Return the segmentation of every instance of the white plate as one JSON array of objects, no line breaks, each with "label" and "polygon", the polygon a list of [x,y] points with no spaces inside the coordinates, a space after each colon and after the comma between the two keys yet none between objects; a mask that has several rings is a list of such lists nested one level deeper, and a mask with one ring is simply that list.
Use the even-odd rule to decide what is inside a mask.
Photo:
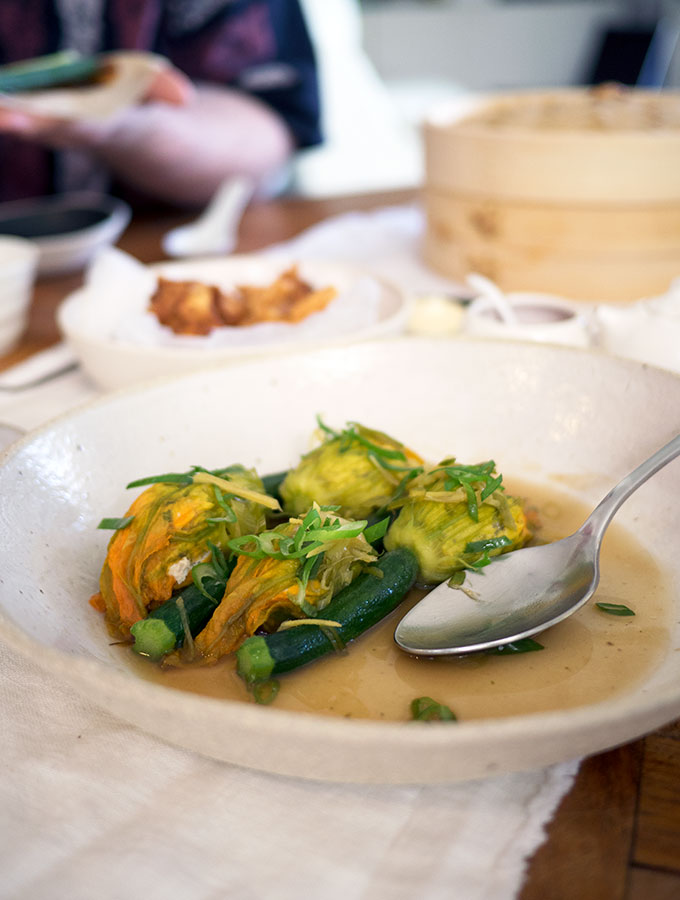
[{"label": "white plate", "polygon": [[66,87],[59,87],[6,94],[0,94],[0,107],[38,116],[46,116],[66,121],[105,119],[142,100],[156,75],[169,65],[167,60],[154,54],[140,51],[121,51],[100,56],[102,61],[112,63],[113,75],[110,79],[97,83]]},{"label": "white plate", "polygon": [[[533,767],[600,751],[658,727],[680,714],[680,636],[677,625],[662,663],[639,685],[610,700],[565,711],[451,724],[397,723],[336,719],[184,694],[137,677],[109,641],[100,616],[86,602],[97,581],[108,535],[94,528],[100,518],[126,506],[125,483],[148,472],[241,461],[268,473],[291,465],[306,448],[316,412],[334,424],[355,418],[415,443],[431,459],[456,449],[462,459],[497,457],[506,472],[546,481],[553,475],[568,476],[576,496],[594,504],[609,486],[677,432],[680,425],[680,379],[670,373],[579,350],[502,342],[405,339],[338,348],[208,371],[109,396],[60,419],[9,448],[0,467],[0,580],[0,636],[43,666],[47,677],[59,678],[115,714],[171,742],[229,762],[280,773],[324,779],[382,782],[443,782]],[[665,565],[679,585],[680,563],[677,547],[680,464],[677,460],[648,482],[624,506],[619,515]]]},{"label": "white plate", "polygon": [[[393,285],[361,269],[339,263],[253,254],[164,263],[144,267],[118,251],[96,260],[89,283],[66,299],[58,311],[59,327],[89,376],[104,389],[121,387],[162,375],[175,375],[255,357],[297,351],[314,346],[343,344],[397,335],[405,330],[408,316],[408,302],[404,295]],[[333,286],[339,293],[325,310],[296,324],[268,323],[242,328],[217,329],[206,337],[173,335],[169,328],[159,325],[146,311],[159,274],[171,280],[196,280],[228,289],[238,284],[269,284],[293,263],[298,265],[300,276],[318,288]],[[368,302],[375,314],[367,315]]]}]

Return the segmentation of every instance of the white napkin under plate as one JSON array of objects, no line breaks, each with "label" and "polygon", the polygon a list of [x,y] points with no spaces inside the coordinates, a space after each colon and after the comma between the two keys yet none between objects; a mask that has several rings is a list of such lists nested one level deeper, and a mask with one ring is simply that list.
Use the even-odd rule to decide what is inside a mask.
[{"label": "white napkin under plate", "polygon": [[[326,900],[452,900],[508,900],[519,893],[527,861],[545,838],[545,828],[577,772],[578,761],[533,771],[447,786],[359,786],[315,783],[248,771],[171,746],[109,715],[64,686],[48,679],[38,665],[0,644],[1,775],[0,787],[0,897],[16,900],[222,900],[287,900],[304,896]],[[452,285],[426,271],[418,261],[417,245],[423,220],[418,209],[396,207],[365,214],[352,214],[322,223],[286,245],[286,252],[343,259],[399,279],[413,291],[453,290]],[[60,349],[0,375],[0,421],[29,429],[97,394],[81,372],[73,370],[47,383],[19,392],[2,392],[1,384],[27,382],[66,357]]]}]

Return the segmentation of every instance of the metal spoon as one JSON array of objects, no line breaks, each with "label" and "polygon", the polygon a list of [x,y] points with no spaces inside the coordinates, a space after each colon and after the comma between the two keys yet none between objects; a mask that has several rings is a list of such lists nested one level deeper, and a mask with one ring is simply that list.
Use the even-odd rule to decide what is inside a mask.
[{"label": "metal spoon", "polygon": [[599,581],[599,555],[602,538],[611,520],[624,501],[649,478],[680,454],[680,434],[628,475],[605,496],[578,531],[570,536],[550,544],[514,551],[498,558],[490,565],[478,571],[467,571],[464,583],[456,589],[443,583],[425,596],[400,622],[395,633],[395,640],[401,648],[415,655],[459,655],[493,648],[517,641],[551,627],[576,611],[593,595]]}]

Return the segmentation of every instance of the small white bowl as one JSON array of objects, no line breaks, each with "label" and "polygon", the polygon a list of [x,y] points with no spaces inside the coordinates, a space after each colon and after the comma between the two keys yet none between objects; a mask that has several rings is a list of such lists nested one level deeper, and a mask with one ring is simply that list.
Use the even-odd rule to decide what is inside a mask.
[{"label": "small white bowl", "polygon": [[524,340],[586,348],[591,345],[590,310],[583,304],[577,306],[562,298],[546,294],[522,292],[511,292],[505,296],[516,317],[516,323],[504,322],[491,299],[486,297],[479,297],[468,309],[463,330],[470,335],[481,338]]},{"label": "small white bowl", "polygon": [[22,238],[0,234],[0,354],[6,353],[12,348],[26,326],[39,253],[39,249],[32,242]]},{"label": "small white bowl", "polygon": [[60,274],[77,271],[85,267],[99,250],[115,243],[129,222],[131,215],[131,208],[120,199],[93,192],[70,192],[64,194],[0,204],[0,234],[9,234],[29,239],[39,248],[40,253],[37,270],[39,274]]}]

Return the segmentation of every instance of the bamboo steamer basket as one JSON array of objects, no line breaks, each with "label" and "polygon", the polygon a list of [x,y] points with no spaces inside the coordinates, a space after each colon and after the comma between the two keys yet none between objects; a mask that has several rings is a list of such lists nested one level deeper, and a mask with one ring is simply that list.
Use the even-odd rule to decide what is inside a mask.
[{"label": "bamboo steamer basket", "polygon": [[461,119],[434,118],[424,124],[426,229],[423,248],[426,263],[442,274],[460,281],[472,270],[493,279],[503,290],[550,292],[596,302],[621,302],[665,292],[674,278],[680,276],[680,93],[661,93],[607,88],[603,89],[530,92],[485,98],[476,111]]}]

